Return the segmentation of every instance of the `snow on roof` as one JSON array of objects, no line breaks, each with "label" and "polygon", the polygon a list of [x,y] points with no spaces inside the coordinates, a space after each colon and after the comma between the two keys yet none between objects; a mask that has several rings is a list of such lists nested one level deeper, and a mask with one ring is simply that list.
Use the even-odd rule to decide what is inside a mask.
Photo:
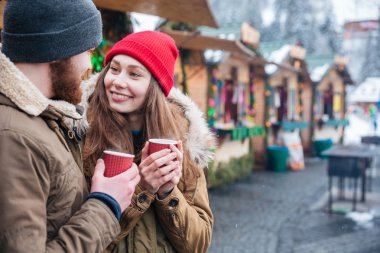
[{"label": "snow on roof", "polygon": [[380,101],[380,77],[372,77],[368,78],[362,83],[354,90],[349,98],[350,102],[359,102],[376,103]]},{"label": "snow on roof", "polygon": [[[272,62],[280,64],[284,62],[288,55],[290,51],[291,47],[290,45],[284,45],[279,49],[274,51],[267,55],[264,55],[269,62]],[[278,67],[277,66],[272,64],[271,66],[270,64],[265,67],[265,71],[270,75],[277,71]]]},{"label": "snow on roof", "polygon": [[311,75],[310,75],[313,82],[317,82],[321,80],[328,70],[330,66],[331,65],[327,63],[323,65],[315,68],[312,70]]},{"label": "snow on roof", "polygon": [[204,55],[206,60],[206,62],[216,63],[222,61],[222,60],[225,56],[225,52],[224,52],[221,50],[211,50],[209,49],[204,51]]}]

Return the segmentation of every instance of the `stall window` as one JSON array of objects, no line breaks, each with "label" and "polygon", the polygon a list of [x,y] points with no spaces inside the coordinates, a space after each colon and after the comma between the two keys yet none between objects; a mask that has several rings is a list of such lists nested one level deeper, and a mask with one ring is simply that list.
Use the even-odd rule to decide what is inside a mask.
[{"label": "stall window", "polygon": [[278,122],[283,121],[287,119],[288,108],[287,106],[288,96],[287,87],[282,86],[277,88],[278,95],[279,101],[277,111]]},{"label": "stall window", "polygon": [[316,102],[314,106],[315,114],[316,115],[320,117],[323,115],[322,104],[323,106],[323,97],[321,93],[322,92],[316,91]]},{"label": "stall window", "polygon": [[296,99],[296,90],[294,89],[290,89],[289,92],[289,106],[288,119],[293,120],[297,119],[296,118],[297,112]]},{"label": "stall window", "polygon": [[224,84],[225,90],[225,122],[232,122],[236,123],[238,119],[238,111],[237,96],[238,91],[237,87],[233,81],[234,80],[229,79],[225,81],[225,86]]},{"label": "stall window", "polygon": [[323,97],[323,114],[328,116],[329,119],[333,119],[334,118],[333,111],[333,101],[334,97],[332,85],[330,84],[328,89],[324,92]]}]

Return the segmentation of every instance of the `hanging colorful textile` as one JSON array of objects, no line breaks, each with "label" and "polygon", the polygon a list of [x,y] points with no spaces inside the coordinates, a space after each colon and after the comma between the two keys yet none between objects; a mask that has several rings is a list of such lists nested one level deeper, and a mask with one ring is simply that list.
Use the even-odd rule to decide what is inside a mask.
[{"label": "hanging colorful textile", "polygon": [[216,112],[215,108],[216,106],[215,97],[216,99],[218,89],[217,85],[216,72],[217,71],[215,66],[209,66],[209,72],[210,76],[209,81],[209,89],[208,108],[208,114],[207,112],[208,119],[208,123],[210,127],[214,126],[216,116]]},{"label": "hanging colorful textile", "polygon": [[334,118],[336,119],[340,119],[340,115],[342,106],[341,94],[339,93],[335,93],[333,97],[333,106]]}]

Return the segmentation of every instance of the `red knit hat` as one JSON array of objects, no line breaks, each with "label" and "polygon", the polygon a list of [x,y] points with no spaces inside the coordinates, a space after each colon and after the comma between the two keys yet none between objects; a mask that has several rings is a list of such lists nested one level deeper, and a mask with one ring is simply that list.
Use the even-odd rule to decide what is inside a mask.
[{"label": "red knit hat", "polygon": [[174,83],[174,67],[176,59],[178,56],[178,50],[173,39],[169,35],[155,31],[144,31],[142,32],[134,33],[127,36],[115,44],[105,57],[105,66],[111,61],[114,56],[121,54],[131,56],[143,64],[152,74],[160,84],[165,95],[167,97]]}]

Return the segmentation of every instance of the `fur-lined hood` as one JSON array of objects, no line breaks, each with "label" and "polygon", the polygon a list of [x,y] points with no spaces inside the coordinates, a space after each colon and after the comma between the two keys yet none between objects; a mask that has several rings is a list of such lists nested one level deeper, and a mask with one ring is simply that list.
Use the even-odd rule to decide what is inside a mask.
[{"label": "fur-lined hood", "polygon": [[[50,106],[59,112],[65,117],[75,119],[81,119],[81,115],[77,113],[75,106],[65,101],[57,101],[49,99],[43,95],[40,91],[1,51],[0,54],[0,92],[13,102],[19,109],[32,116],[38,116],[41,114]],[[1,43],[0,48],[1,50]]]},{"label": "fur-lined hood", "polygon": [[[172,88],[168,97],[169,101],[178,104],[182,109],[186,118],[189,122],[189,131],[187,137],[187,141],[186,145],[189,149],[191,159],[197,162],[199,166],[203,168],[207,166],[210,161],[213,160],[214,155],[213,151],[215,148],[216,143],[214,134],[211,133],[205,120],[203,114],[195,103],[189,97],[185,95],[177,88]],[[81,105],[85,110],[83,123],[87,125],[86,110],[88,106],[88,99],[91,95],[93,93],[98,75],[93,75],[89,80],[82,82],[83,95]]]}]

